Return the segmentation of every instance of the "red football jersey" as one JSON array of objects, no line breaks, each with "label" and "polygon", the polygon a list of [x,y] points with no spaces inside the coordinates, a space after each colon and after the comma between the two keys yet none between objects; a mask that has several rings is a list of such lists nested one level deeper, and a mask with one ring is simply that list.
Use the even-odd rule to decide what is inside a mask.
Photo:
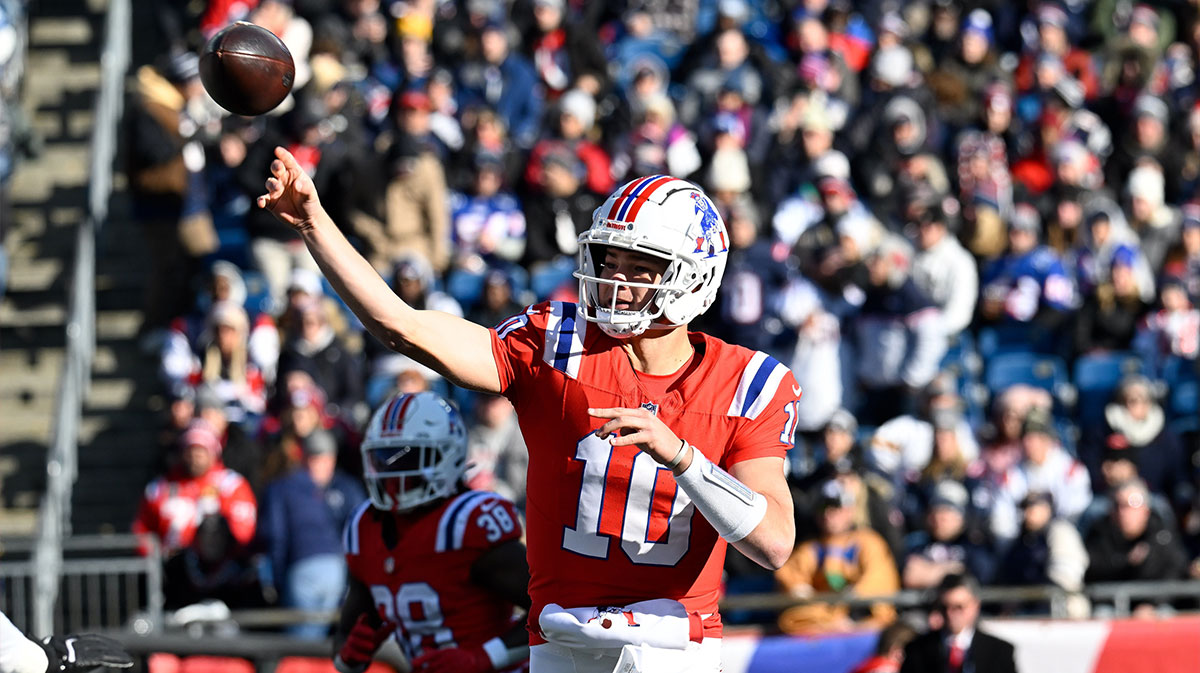
[{"label": "red football jersey", "polygon": [[713,616],[705,621],[707,637],[721,635],[717,604],[726,544],[675,483],[671,472],[633,446],[614,447],[593,433],[605,420],[590,417],[587,408],[650,407],[671,429],[725,469],[747,459],[784,455],[792,445],[800,389],[788,368],[766,354],[727,344],[702,333],[688,333],[702,360],[661,398],[650,398],[618,341],[585,322],[578,304],[547,301],[503,322],[493,332],[493,351],[503,392],[514,404],[529,451],[526,514],[533,626],[545,605],[552,602],[564,607],[617,606],[654,598],[679,599],[689,611]]},{"label": "red football jersey", "polygon": [[[177,472],[155,479],[146,486],[132,530],[138,534],[151,533],[157,536],[165,554],[173,553],[190,545],[198,526],[207,515],[220,513],[227,520],[232,534],[239,544],[247,545],[252,541],[256,528],[257,507],[255,497],[247,481],[238,473],[218,463],[202,477],[190,477]],[[142,547],[141,553],[148,554],[150,549]]]},{"label": "red football jersey", "polygon": [[375,603],[397,626],[396,636],[409,659],[439,648],[479,645],[506,632],[513,624],[514,605],[470,582],[470,569],[479,557],[493,547],[522,536],[522,528],[515,506],[502,496],[486,491],[466,491],[414,516],[380,511],[372,507],[369,500],[359,507],[348,521],[343,540],[350,575],[369,587]]}]

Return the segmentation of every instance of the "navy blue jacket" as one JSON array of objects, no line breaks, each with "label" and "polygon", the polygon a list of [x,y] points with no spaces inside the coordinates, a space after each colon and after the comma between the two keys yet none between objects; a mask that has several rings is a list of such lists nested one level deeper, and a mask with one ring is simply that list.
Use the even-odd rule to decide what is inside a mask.
[{"label": "navy blue jacket", "polygon": [[298,468],[267,485],[262,501],[259,520],[259,534],[268,554],[277,580],[283,580],[290,565],[316,554],[343,554],[341,534],[347,519],[357,506],[366,499],[365,491],[358,481],[340,471],[336,472],[326,489],[319,489],[304,468]]}]

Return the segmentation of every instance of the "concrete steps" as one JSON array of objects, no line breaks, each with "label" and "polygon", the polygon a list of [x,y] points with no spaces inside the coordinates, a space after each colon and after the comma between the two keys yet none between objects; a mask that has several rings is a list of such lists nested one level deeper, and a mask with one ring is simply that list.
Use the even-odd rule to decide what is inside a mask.
[{"label": "concrete steps", "polygon": [[74,0],[31,4],[29,21],[30,39],[22,104],[45,143],[41,155],[19,163],[11,184],[14,212],[7,242],[11,266],[7,293],[0,305],[0,451],[0,535],[34,532],[37,505],[45,485],[45,456],[52,429],[52,416],[64,359],[68,281],[74,252],[76,227],[85,215],[94,101],[100,78],[98,43],[105,5]]}]

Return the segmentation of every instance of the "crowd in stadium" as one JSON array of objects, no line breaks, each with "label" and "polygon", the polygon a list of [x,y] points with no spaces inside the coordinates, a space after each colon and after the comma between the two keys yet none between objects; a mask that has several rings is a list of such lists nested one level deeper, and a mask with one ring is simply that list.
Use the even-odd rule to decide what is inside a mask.
[{"label": "crowd in stadium", "polygon": [[[1088,582],[1200,578],[1200,469],[1197,463],[1200,260],[1200,13],[1188,3],[1054,2],[639,0],[611,4],[568,0],[212,0],[207,3],[160,3],[161,29],[177,48],[136,72],[127,113],[127,171],[133,211],[151,248],[142,345],[157,366],[170,404],[162,435],[162,479],[150,484],[135,528],[161,535],[173,607],[216,596],[234,605],[277,601],[299,607],[334,608],[346,579],[339,531],[348,512],[364,498],[357,441],[370,410],[394,391],[436,390],[457,402],[471,421],[468,484],[521,501],[527,456],[508,400],[467,394],[372,339],[334,294],[295,233],[255,206],[276,145],[286,146],[310,174],[334,220],[409,305],[452,312],[492,327],[536,300],[575,298],[576,238],[615,185],[657,172],[694,180],[714,199],[729,229],[730,257],[719,299],[697,328],[772,355],[791,368],[804,390],[789,469],[800,546],[774,577],[731,551],[727,567],[729,589],[873,595],[936,587],[946,575],[967,571],[987,585],[1055,585],[1068,592],[1070,615],[1102,614],[1079,593]],[[216,30],[245,18],[280,35],[296,60],[296,87],[280,112],[256,118],[227,117],[207,99],[198,77],[198,49]],[[888,624],[896,611],[883,603],[864,611],[809,604],[782,612],[777,625],[788,633],[821,633]],[[198,511],[164,511],[161,503],[190,488]]]}]

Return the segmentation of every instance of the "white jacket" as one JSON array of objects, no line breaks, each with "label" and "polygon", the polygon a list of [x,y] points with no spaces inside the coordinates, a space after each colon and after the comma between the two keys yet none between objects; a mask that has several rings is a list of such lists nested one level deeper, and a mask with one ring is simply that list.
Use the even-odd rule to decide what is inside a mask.
[{"label": "white jacket", "polygon": [[979,273],[972,255],[951,235],[946,235],[941,241],[927,250],[918,251],[913,258],[912,276],[914,283],[925,292],[942,309],[942,318],[947,335],[956,335],[969,325],[974,315],[979,289]]},{"label": "white jacket", "polygon": [[1049,492],[1053,496],[1055,515],[1074,523],[1092,501],[1090,478],[1087,469],[1060,447],[1051,448],[1043,465],[1035,465],[1024,459],[1006,473],[1001,482],[991,518],[992,530],[997,539],[1011,540],[1018,534],[1021,526],[1020,502],[1029,491]]}]

